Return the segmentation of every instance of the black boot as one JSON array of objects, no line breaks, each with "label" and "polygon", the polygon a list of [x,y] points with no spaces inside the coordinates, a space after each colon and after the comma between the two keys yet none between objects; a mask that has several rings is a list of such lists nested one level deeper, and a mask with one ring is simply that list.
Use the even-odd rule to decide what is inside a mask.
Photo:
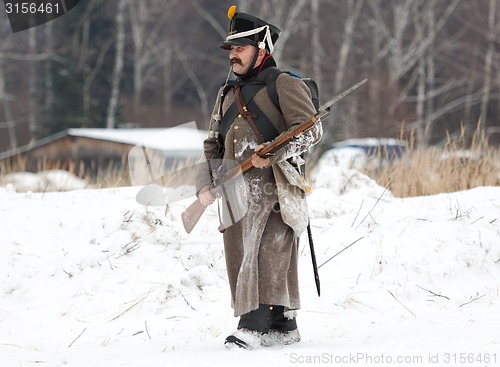
[{"label": "black boot", "polygon": [[263,334],[267,333],[271,326],[273,315],[274,307],[270,305],[260,304],[259,308],[241,316],[239,321],[238,328],[245,328],[251,330],[257,331]]},{"label": "black boot", "polygon": [[269,305],[261,304],[260,303],[259,308],[241,316],[238,326],[238,330],[226,338],[225,345],[229,350],[236,347],[247,349],[253,349],[261,345],[261,335],[268,333],[271,326],[274,307]]},{"label": "black boot", "polygon": [[291,331],[297,329],[297,325],[295,317],[289,318],[285,316],[285,311],[283,306],[274,306],[272,310],[272,321],[269,329],[277,331],[284,332]]},{"label": "black boot", "polygon": [[274,306],[272,314],[272,321],[269,332],[261,336],[261,345],[265,346],[282,345],[290,345],[299,342],[301,338],[297,326],[296,318],[286,314],[283,306]]}]

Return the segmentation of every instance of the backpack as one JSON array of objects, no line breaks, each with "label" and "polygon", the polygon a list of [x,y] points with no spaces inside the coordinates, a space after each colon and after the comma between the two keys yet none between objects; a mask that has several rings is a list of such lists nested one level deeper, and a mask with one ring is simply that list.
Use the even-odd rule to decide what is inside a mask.
[{"label": "backpack", "polygon": [[287,73],[292,76],[296,77],[302,80],[306,85],[309,89],[311,93],[311,99],[317,113],[320,107],[319,100],[319,89],[317,83],[313,80],[306,77],[302,77],[294,72],[288,71],[283,71],[276,67],[271,67],[272,71],[270,73],[266,81],[266,84],[270,98],[277,109],[281,112],[281,109],[279,104],[279,100],[276,88],[276,80],[280,73]]},{"label": "backpack", "polygon": [[[320,107],[319,96],[319,89],[317,83],[312,79],[306,77],[302,77],[294,72],[281,70],[276,67],[271,67],[272,70],[266,81],[266,85],[271,100],[277,109],[282,112],[279,104],[279,100],[276,88],[276,80],[278,76],[282,73],[287,73],[292,76],[296,77],[302,80],[306,85],[309,89],[311,93],[311,100],[315,108],[316,112],[319,112]],[[302,168],[297,167],[300,173],[305,177],[305,167],[303,164]],[[299,156],[303,159],[305,158],[305,153],[303,153]]]}]

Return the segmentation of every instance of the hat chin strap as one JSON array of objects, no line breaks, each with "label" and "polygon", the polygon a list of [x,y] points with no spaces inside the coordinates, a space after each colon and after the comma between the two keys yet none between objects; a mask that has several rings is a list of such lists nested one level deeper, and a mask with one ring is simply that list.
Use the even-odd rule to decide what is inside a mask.
[{"label": "hat chin strap", "polygon": [[255,68],[255,64],[257,60],[259,51],[258,47],[257,49],[256,47],[253,59],[248,69],[245,74],[241,74],[233,73],[237,76],[242,79],[243,79]]},{"label": "hat chin strap", "polygon": [[243,32],[239,32],[235,34],[231,35],[229,35],[226,39],[226,41],[228,41],[249,36],[252,35],[257,34],[264,30],[266,30],[266,32],[263,41],[258,42],[257,47],[261,49],[265,49],[266,45],[266,41],[269,48],[270,53],[273,53],[274,49],[274,47],[271,36],[271,33],[268,25],[264,25],[264,26],[251,30]]}]

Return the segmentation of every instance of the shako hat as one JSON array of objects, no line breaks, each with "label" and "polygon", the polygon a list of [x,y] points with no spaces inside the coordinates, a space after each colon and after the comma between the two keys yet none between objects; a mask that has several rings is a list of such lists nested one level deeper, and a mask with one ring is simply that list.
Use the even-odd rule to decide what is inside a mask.
[{"label": "shako hat", "polygon": [[228,11],[228,17],[230,20],[229,34],[226,39],[226,40],[219,44],[224,49],[230,50],[232,46],[238,46],[253,45],[262,49],[267,49],[271,53],[273,52],[275,44],[281,31],[279,28],[259,18],[249,14],[236,12],[236,6],[232,5]]}]

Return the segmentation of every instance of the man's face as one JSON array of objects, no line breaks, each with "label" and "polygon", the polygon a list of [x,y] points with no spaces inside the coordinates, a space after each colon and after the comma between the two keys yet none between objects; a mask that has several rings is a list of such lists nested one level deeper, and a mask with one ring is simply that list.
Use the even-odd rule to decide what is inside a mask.
[{"label": "man's face", "polygon": [[[235,74],[240,75],[245,75],[251,65],[254,55],[256,48],[250,44],[245,46],[232,46],[230,52],[229,56],[231,65]],[[263,59],[265,55],[265,50],[259,50],[259,55],[256,62],[254,67],[259,66]]]}]

